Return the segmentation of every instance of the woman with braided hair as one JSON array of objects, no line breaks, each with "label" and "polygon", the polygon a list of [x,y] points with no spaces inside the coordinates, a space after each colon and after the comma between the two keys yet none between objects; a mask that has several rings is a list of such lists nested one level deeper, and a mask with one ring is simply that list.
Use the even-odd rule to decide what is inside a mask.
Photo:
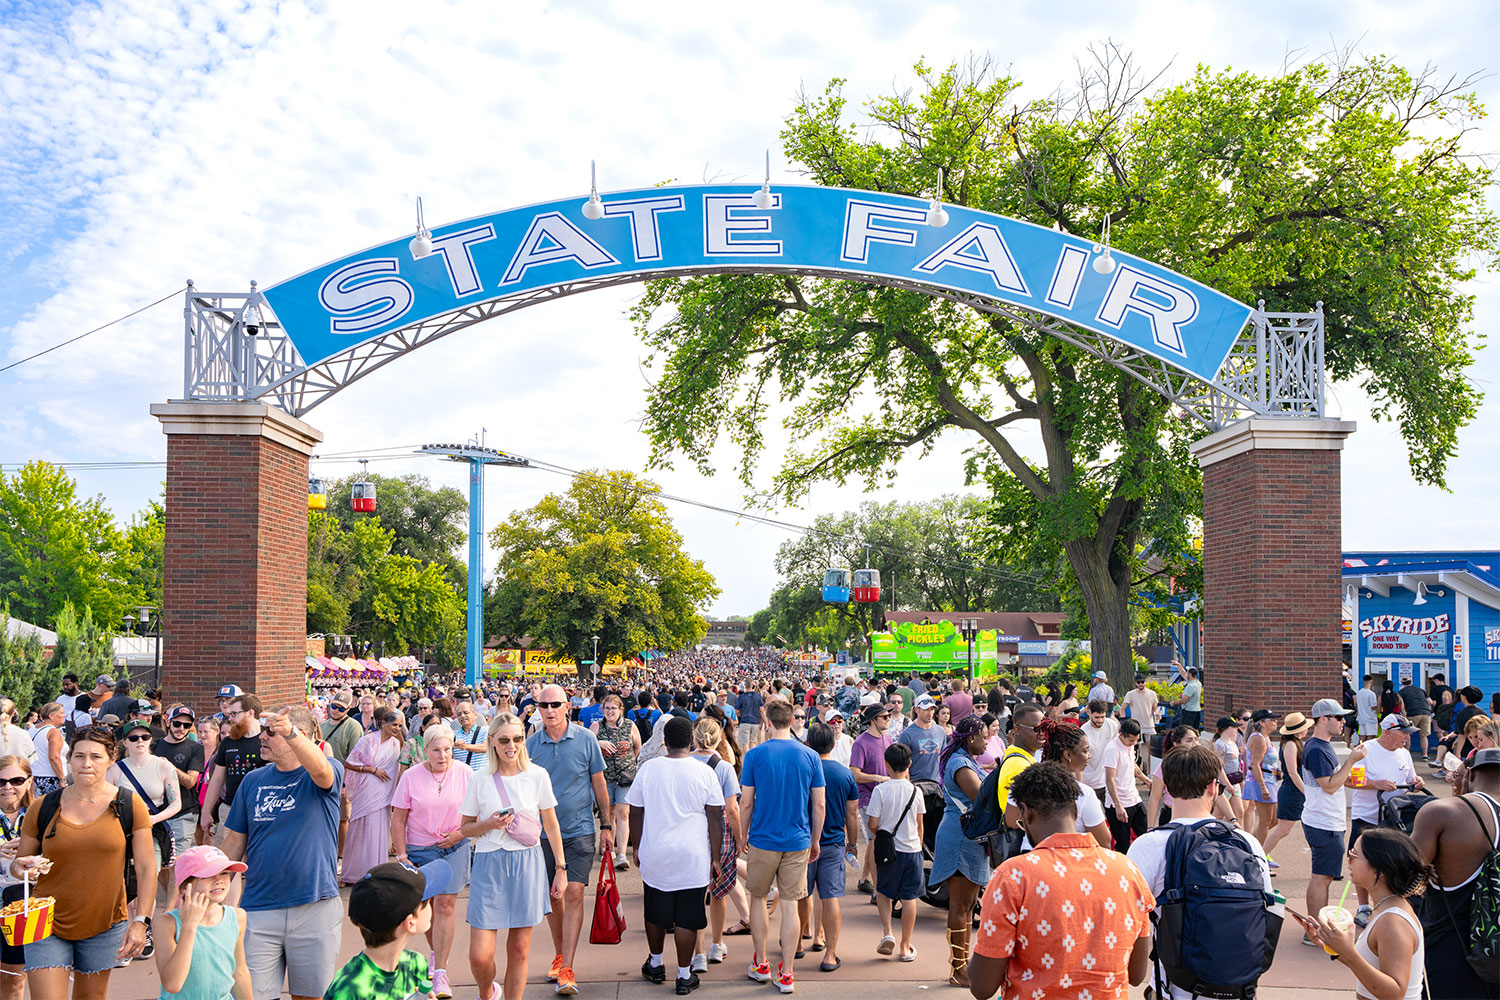
[{"label": "woman with braided hair", "polygon": [[1082,781],[1081,777],[1090,760],[1091,747],[1080,726],[1071,720],[1045,719],[1037,725],[1038,734],[1042,741],[1042,760],[1060,762],[1078,779],[1079,791],[1075,824],[1076,832],[1091,834],[1099,845],[1107,848],[1111,846],[1111,837],[1102,806],[1093,789]]},{"label": "woman with braided hair", "polygon": [[964,836],[961,818],[971,810],[980,790],[981,774],[977,759],[984,751],[988,737],[986,728],[979,716],[971,715],[960,720],[938,757],[945,806],[935,841],[934,857],[929,878],[929,888],[946,882],[948,893],[947,931],[950,950],[950,985],[969,987],[967,971],[970,933],[974,907],[979,893],[990,878],[990,862],[984,845]]}]

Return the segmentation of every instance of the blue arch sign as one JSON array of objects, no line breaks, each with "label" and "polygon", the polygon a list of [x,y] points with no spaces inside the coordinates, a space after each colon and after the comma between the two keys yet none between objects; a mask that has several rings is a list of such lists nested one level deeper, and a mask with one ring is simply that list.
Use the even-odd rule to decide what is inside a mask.
[{"label": "blue arch sign", "polygon": [[755,207],[755,189],[736,185],[646,189],[604,195],[600,219],[587,219],[579,197],[480,216],[433,230],[433,254],[414,260],[405,238],[347,256],[265,289],[263,294],[307,366],[385,333],[479,303],[592,279],[742,269],[853,275],[982,296],[1054,316],[1140,350],[1211,383],[1251,314],[1249,307],[1191,279],[1130,255],[1114,254],[1117,267],[1107,275],[1093,269],[1092,243],[1026,222],[957,206],[946,206],[950,220],[942,227],[927,225],[927,203],[909,197],[817,186],[778,186],[767,209]]}]

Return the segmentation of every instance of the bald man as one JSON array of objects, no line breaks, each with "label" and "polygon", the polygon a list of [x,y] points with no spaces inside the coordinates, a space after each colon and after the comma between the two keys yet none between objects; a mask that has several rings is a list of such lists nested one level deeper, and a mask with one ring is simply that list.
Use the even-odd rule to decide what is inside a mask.
[{"label": "bald man", "polygon": [[[561,851],[545,837],[542,842],[549,875],[556,870],[567,870],[568,884],[560,905],[554,903],[548,920],[556,953],[547,979],[561,996],[579,993],[572,967],[584,918],[584,891],[590,879],[597,846],[607,853],[613,851],[614,842],[609,797],[603,773],[605,762],[596,737],[587,729],[569,722],[567,693],[559,685],[547,685],[541,690],[537,703],[543,726],[527,738],[527,752],[531,762],[548,771],[557,803],[556,814],[562,840]],[[596,843],[595,808],[604,819]]]}]

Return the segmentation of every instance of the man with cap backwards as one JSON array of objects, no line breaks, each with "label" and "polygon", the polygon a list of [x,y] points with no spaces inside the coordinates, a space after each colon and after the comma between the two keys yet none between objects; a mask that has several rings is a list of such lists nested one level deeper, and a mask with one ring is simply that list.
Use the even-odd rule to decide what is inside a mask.
[{"label": "man with cap backwards", "polygon": [[1487,748],[1477,751],[1469,769],[1469,794],[1434,801],[1417,812],[1412,837],[1423,857],[1435,867],[1438,878],[1428,886],[1421,915],[1423,927],[1427,981],[1432,1000],[1464,1000],[1500,997],[1496,984],[1481,980],[1467,961],[1471,923],[1471,906],[1480,867],[1490,852],[1500,847],[1500,749]]},{"label": "man with cap backwards", "polygon": [[[1351,799],[1352,822],[1348,840],[1350,850],[1365,829],[1379,825],[1380,793],[1392,793],[1405,784],[1415,790],[1423,789],[1423,780],[1416,774],[1409,748],[1410,737],[1418,731],[1402,714],[1389,714],[1378,722],[1378,737],[1362,743],[1368,747],[1365,759],[1366,783],[1353,791]],[[1357,886],[1358,904],[1355,921],[1361,928],[1367,924],[1372,914],[1368,891]]]},{"label": "man with cap backwards", "polygon": [[[307,707],[290,705],[271,717],[258,733],[262,757],[272,764],[247,773],[238,785],[225,825],[224,854],[249,864],[240,905],[247,911],[246,958],[257,1000],[280,997],[284,979],[293,998],[321,997],[335,974],[341,935],[341,908],[336,880],[336,841],[344,766],[326,756],[310,733],[316,733],[316,723]],[[242,695],[236,706],[252,696]]]},{"label": "man with cap backwards", "polygon": [[[198,817],[197,784],[205,767],[205,753],[202,744],[192,737],[196,722],[193,710],[185,705],[179,705],[170,712],[167,719],[167,735],[155,741],[152,752],[170,763],[175,770],[182,806],[181,813],[167,821],[174,837],[176,854],[180,859],[194,844],[194,830]],[[175,905],[177,881],[172,877],[172,868],[168,866],[166,883],[169,887],[168,910]]]},{"label": "man with cap backwards", "polygon": [[349,705],[336,695],[329,703],[327,711],[327,719],[322,723],[321,730],[323,738],[328,744],[332,756],[341,763],[347,763],[347,758],[355,743],[366,734],[358,721],[349,714]]},{"label": "man with cap backwards", "polygon": [[853,742],[849,766],[859,787],[858,813],[861,830],[866,831],[863,838],[866,842],[858,886],[859,890],[873,896],[875,867],[873,852],[873,839],[868,836],[867,811],[875,785],[889,780],[884,754],[893,741],[886,731],[890,717],[890,709],[881,703],[865,707],[860,717],[866,729]]},{"label": "man with cap backwards", "polygon": [[340,969],[323,995],[326,1000],[412,1000],[429,996],[433,985],[427,959],[404,947],[411,937],[423,934],[432,923],[430,899],[447,889],[452,873],[447,861],[438,858],[419,869],[403,862],[390,862],[375,866],[350,888],[349,919],[360,931],[365,947]]},{"label": "man with cap backwards", "polygon": [[[1369,744],[1361,744],[1352,749],[1341,767],[1330,740],[1342,732],[1344,716],[1350,713],[1336,699],[1319,699],[1312,707],[1310,714],[1314,721],[1311,737],[1306,741],[1299,764],[1306,799],[1302,817],[1304,835],[1312,852],[1312,876],[1306,891],[1307,913],[1316,914],[1328,903],[1330,883],[1343,877],[1345,814],[1343,789],[1353,766],[1365,759]],[[1304,934],[1304,944],[1316,944]]]},{"label": "man with cap backwards", "polygon": [[1109,708],[1109,714],[1113,715],[1113,710],[1116,699],[1116,694],[1112,686],[1108,684],[1107,674],[1103,670],[1094,672],[1092,676],[1093,683],[1088,692],[1085,704],[1095,701],[1103,701]]}]

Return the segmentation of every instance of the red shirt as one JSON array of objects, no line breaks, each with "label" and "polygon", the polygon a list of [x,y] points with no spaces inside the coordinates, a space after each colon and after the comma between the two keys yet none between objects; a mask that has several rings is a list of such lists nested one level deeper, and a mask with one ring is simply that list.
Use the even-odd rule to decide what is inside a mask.
[{"label": "red shirt", "polygon": [[1090,834],[1060,833],[1048,837],[1030,853],[1008,860],[994,872],[982,896],[980,924],[974,946],[975,954],[1009,959],[1007,977],[1000,994],[1003,1000],[1129,1000],[1128,959],[1136,939],[1149,934],[1149,913],[1156,903],[1140,871],[1122,854],[1100,847]]}]

